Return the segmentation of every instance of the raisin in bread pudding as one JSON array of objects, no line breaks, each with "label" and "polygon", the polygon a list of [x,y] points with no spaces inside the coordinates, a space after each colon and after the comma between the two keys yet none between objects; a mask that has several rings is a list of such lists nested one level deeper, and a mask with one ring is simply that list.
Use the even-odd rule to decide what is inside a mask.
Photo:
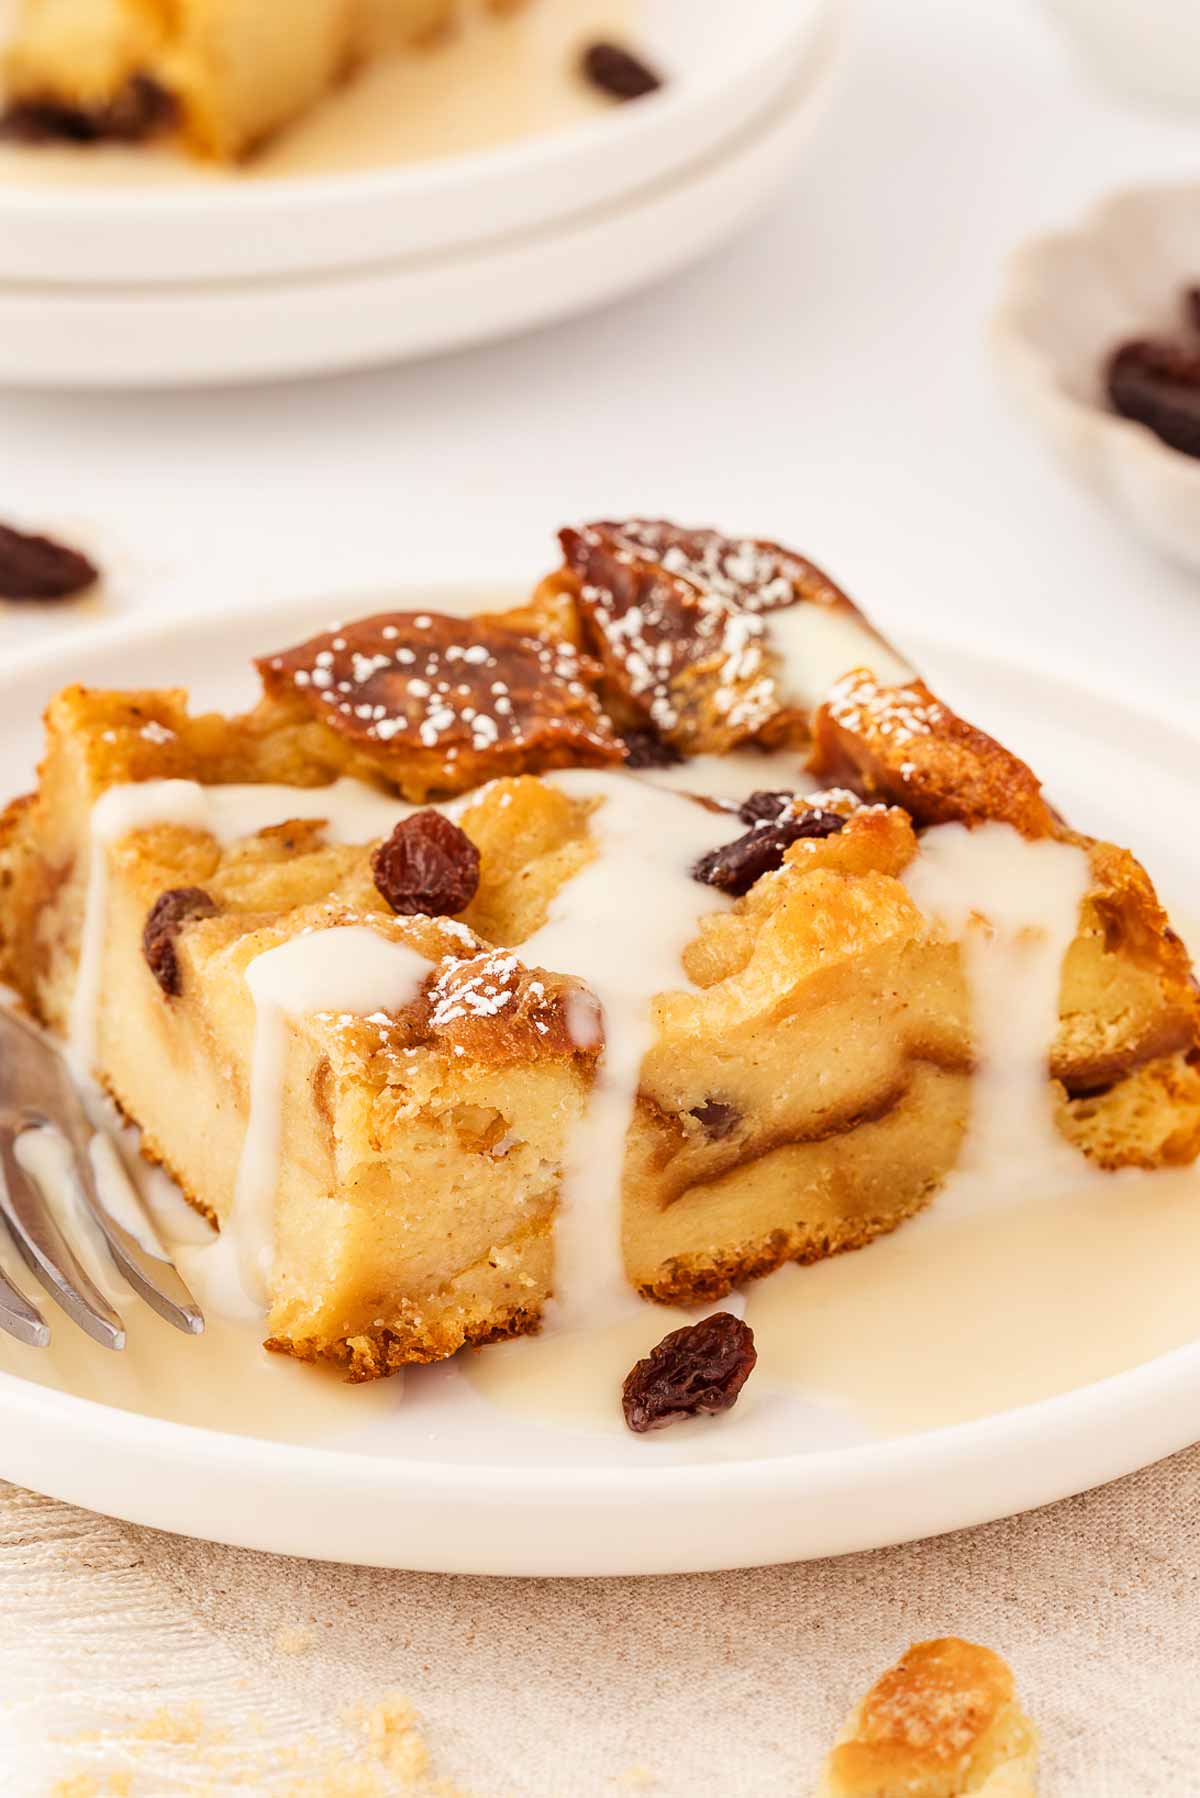
[{"label": "raisin in bread pudding", "polygon": [[1134,857],[1062,823],[1027,766],[934,698],[823,574],[781,547],[639,520],[564,532],[564,564],[520,607],[503,614],[382,613],[262,658],[262,700],[241,717],[190,714],[184,692],[62,692],[47,712],[48,745],[36,793],[11,805],[0,828],[0,974],[101,1080],[187,1194],[235,1242],[246,1285],[265,1305],[270,1346],[368,1378],[563,1318],[600,1317],[627,1303],[707,1301],[781,1265],[859,1248],[920,1210],[1014,1128],[1072,1171],[1180,1165],[1200,1154],[1200,1007],[1187,956]]},{"label": "raisin in bread pudding", "polygon": [[234,160],[307,111],[365,58],[421,42],[454,20],[460,0],[305,0],[301,6],[275,0],[186,0],[171,6],[160,0],[20,0],[15,26],[3,60],[10,128],[31,136],[60,137],[79,142],[109,138],[132,141],[173,132],[200,156]]}]

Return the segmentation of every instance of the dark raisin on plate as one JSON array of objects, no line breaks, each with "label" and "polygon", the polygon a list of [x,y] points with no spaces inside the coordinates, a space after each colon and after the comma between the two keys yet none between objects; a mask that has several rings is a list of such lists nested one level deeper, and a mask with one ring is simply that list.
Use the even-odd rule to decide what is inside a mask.
[{"label": "dark raisin on plate", "polygon": [[599,41],[589,46],[583,54],[581,66],[586,79],[593,85],[621,102],[643,97],[663,87],[662,78],[628,49],[609,41]]},{"label": "dark raisin on plate", "polygon": [[1142,339],[1121,344],[1111,357],[1107,369],[1107,391],[1114,409],[1123,416],[1148,426],[1166,445],[1193,457],[1200,457],[1200,351],[1187,343]]},{"label": "dark raisin on plate", "polygon": [[376,888],[394,912],[404,915],[452,916],[464,910],[477,892],[480,875],[480,856],[477,847],[460,827],[433,809],[417,812],[400,822],[373,855],[372,866]]},{"label": "dark raisin on plate", "polygon": [[0,598],[44,601],[71,598],[93,586],[99,578],[99,570],[84,554],[48,537],[28,533],[0,524]]},{"label": "dark raisin on plate", "polygon": [[805,838],[824,838],[840,832],[847,820],[839,814],[814,808],[802,814],[783,817],[772,823],[756,823],[745,835],[702,856],[692,870],[694,879],[736,897],[744,896],[760,877],[782,866],[785,851],[792,843]]},{"label": "dark raisin on plate", "polygon": [[638,1361],[623,1384],[623,1407],[626,1424],[634,1433],[646,1433],[695,1416],[717,1414],[733,1407],[757,1360],[752,1329],[729,1312],[721,1312],[666,1335],[646,1358]]},{"label": "dark raisin on plate", "polygon": [[181,993],[182,983],[176,948],[177,935],[186,923],[215,914],[218,908],[211,896],[199,887],[168,889],[159,896],[147,917],[143,934],[143,954],[151,971],[166,997],[176,997]]}]

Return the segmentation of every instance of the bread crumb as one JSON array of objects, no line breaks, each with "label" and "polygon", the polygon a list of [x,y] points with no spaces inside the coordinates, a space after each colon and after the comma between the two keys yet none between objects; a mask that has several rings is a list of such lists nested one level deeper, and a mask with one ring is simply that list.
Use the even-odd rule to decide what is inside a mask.
[{"label": "bread crumb", "polygon": [[417,1715],[411,1704],[400,1694],[393,1691],[373,1706],[357,1705],[345,1713],[347,1723],[362,1730],[366,1738],[369,1751],[386,1769],[411,1785],[426,1779],[430,1771],[430,1756]]},{"label": "bread crumb", "polygon": [[624,1790],[641,1791],[650,1790],[657,1782],[655,1776],[647,1767],[635,1764],[616,1777],[615,1784]]},{"label": "bread crumb", "polygon": [[285,1626],[277,1630],[274,1639],[274,1647],[277,1653],[288,1656],[295,1657],[306,1655],[314,1645],[315,1635],[311,1629]]},{"label": "bread crumb", "polygon": [[[350,1734],[339,1747],[308,1731],[299,1739],[263,1747],[264,1719],[259,1713],[248,1714],[234,1739],[228,1730],[210,1724],[200,1703],[173,1710],[163,1708],[143,1719],[127,1719],[118,1730],[72,1738],[74,1745],[103,1743],[110,1752],[119,1748],[142,1759],[157,1745],[180,1750],[175,1776],[197,1781],[186,1788],[196,1798],[226,1790],[229,1777],[236,1777],[239,1790],[270,1790],[274,1798],[471,1798],[471,1794],[437,1773],[420,1718],[412,1704],[399,1692],[388,1692],[377,1700],[359,1702],[342,1714],[341,1723]],[[82,1771],[59,1781],[48,1798],[134,1798],[130,1775]]]},{"label": "bread crumb", "polygon": [[202,1705],[193,1702],[177,1711],[162,1708],[140,1724],[130,1729],[127,1737],[129,1741],[143,1744],[164,1743],[181,1746],[199,1744],[202,1740],[219,1741],[226,1739],[223,1731],[212,1732],[206,1727]]},{"label": "bread crumb", "polygon": [[49,1798],[128,1798],[132,1791],[131,1778],[128,1773],[119,1772],[99,1777],[84,1773],[69,1776],[55,1783],[50,1792]]}]

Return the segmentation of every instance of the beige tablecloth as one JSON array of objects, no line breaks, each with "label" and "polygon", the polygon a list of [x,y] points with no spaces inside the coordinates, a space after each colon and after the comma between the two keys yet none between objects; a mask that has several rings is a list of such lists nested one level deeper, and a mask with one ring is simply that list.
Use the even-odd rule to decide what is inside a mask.
[{"label": "beige tablecloth", "polygon": [[501,1581],[381,1572],[275,1559],[113,1523],[10,1487],[0,1487],[0,1790],[9,1798],[255,1793],[302,1798],[389,1798],[392,1793],[548,1798],[806,1795],[840,1716],[869,1680],[914,1637],[959,1632],[1007,1654],[1044,1737],[1044,1798],[1151,1798],[1200,1794],[1200,1448],[1096,1493],[973,1533],[835,1561],[729,1574],[628,1581]]}]

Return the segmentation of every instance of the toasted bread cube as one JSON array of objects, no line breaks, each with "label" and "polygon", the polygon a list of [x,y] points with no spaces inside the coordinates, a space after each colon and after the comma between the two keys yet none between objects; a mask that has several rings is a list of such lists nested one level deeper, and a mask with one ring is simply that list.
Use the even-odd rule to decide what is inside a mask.
[{"label": "toasted bread cube", "polygon": [[955,1637],[915,1643],[895,1666],[885,1672],[850,1715],[825,1767],[816,1798],[1006,1798],[1035,1798],[1037,1731],[1019,1703],[1010,1667],[991,1650]]}]

